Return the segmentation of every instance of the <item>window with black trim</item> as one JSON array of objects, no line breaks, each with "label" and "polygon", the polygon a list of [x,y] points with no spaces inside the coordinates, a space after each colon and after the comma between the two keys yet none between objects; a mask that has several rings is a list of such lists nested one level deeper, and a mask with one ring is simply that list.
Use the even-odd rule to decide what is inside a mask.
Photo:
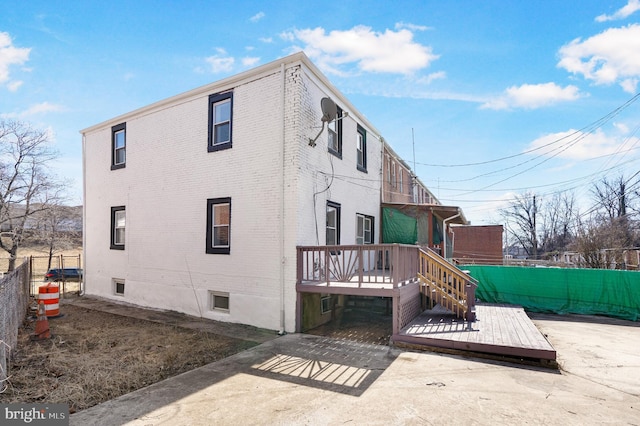
[{"label": "window with black trim", "polygon": [[357,127],[357,169],[364,172],[367,172],[367,166],[366,143],[366,130],[359,125]]},{"label": "window with black trim", "polygon": [[115,207],[111,207],[111,227],[110,248],[117,250],[124,250],[125,246],[125,235],[126,215],[126,211],[125,206],[117,206]]},{"label": "window with black trim", "polygon": [[224,198],[207,199],[207,225],[206,248],[206,253],[213,254],[230,254],[230,223],[231,201],[229,196]]},{"label": "window with black trim", "polygon": [[328,201],[326,211],[326,245],[340,245],[340,204]]},{"label": "window with black trim", "polygon": [[366,215],[361,214],[357,214],[356,217],[357,221],[356,232],[356,244],[373,244],[374,240],[374,217]]},{"label": "window with black trim", "polygon": [[209,119],[208,142],[208,150],[209,152],[232,148],[232,126],[233,104],[233,92],[209,95]]},{"label": "window with black trim", "polygon": [[126,123],[122,123],[112,127],[112,157],[111,170],[123,168],[126,166]]},{"label": "window with black trim", "polygon": [[337,107],[337,112],[336,119],[332,121],[328,124],[328,151],[333,154],[342,159],[342,120],[340,119],[342,116],[342,109],[339,107]]}]

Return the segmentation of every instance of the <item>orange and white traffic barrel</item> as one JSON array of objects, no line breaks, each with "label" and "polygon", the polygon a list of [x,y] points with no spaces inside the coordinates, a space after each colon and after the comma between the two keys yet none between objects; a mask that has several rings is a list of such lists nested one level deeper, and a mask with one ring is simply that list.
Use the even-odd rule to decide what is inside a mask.
[{"label": "orange and white traffic barrel", "polygon": [[49,283],[39,287],[38,303],[42,302],[44,303],[45,311],[47,317],[54,317],[60,315],[59,304],[59,287],[57,284]]}]

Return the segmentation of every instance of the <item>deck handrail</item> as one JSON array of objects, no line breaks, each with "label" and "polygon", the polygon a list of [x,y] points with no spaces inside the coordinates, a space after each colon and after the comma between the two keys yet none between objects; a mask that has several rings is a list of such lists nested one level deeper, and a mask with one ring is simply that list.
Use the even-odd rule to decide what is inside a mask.
[{"label": "deck handrail", "polygon": [[424,294],[428,294],[431,309],[436,302],[442,305],[460,317],[471,321],[475,320],[475,314],[473,308],[475,304],[475,292],[478,285],[475,279],[447,261],[429,248],[420,248],[419,255],[418,276],[424,287]]},{"label": "deck handrail", "polygon": [[417,282],[417,271],[418,265],[417,246],[398,244],[366,244],[360,245],[297,246],[297,284],[321,284],[329,286],[333,283],[357,283],[358,287],[371,283],[392,284],[394,289],[408,282]]}]

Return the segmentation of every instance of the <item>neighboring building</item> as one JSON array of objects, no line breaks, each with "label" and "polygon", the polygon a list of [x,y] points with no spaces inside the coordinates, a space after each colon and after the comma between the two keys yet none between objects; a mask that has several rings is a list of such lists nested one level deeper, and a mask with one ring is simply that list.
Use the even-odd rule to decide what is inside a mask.
[{"label": "neighboring building", "polygon": [[440,205],[439,201],[419,179],[403,159],[399,157],[387,143],[385,143],[383,156],[382,201],[385,203],[398,203],[429,204]]},{"label": "neighboring building", "polygon": [[417,177],[406,163],[385,142],[383,158],[382,199],[382,225],[383,229],[382,242],[387,243],[394,243],[415,244],[428,247],[447,259],[451,258],[453,250],[453,235],[450,228],[451,224],[466,224],[467,222],[460,208],[453,206],[443,206],[440,202]]},{"label": "neighboring building", "polygon": [[475,226],[470,225],[466,226],[456,226],[452,227],[455,240],[453,255],[454,260],[460,264],[476,264],[499,265],[503,265],[503,250],[502,246],[503,238],[503,225],[497,225]]},{"label": "neighboring building", "polygon": [[[379,133],[301,52],[251,70],[153,104],[82,130],[84,156],[85,278],[87,294],[224,321],[243,323],[283,331],[294,331],[296,302],[296,245],[378,243],[380,220],[380,178],[382,143]],[[337,104],[339,119],[321,132],[321,99],[328,96]],[[309,144],[318,135],[316,148]]]}]

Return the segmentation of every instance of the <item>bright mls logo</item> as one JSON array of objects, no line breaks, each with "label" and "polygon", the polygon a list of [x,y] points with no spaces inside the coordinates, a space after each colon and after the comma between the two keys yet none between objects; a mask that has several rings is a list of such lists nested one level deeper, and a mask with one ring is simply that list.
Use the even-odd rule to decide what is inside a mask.
[{"label": "bright mls logo", "polygon": [[5,425],[24,425],[24,424],[48,426],[69,426],[69,407],[65,404],[0,404],[0,424]]}]

